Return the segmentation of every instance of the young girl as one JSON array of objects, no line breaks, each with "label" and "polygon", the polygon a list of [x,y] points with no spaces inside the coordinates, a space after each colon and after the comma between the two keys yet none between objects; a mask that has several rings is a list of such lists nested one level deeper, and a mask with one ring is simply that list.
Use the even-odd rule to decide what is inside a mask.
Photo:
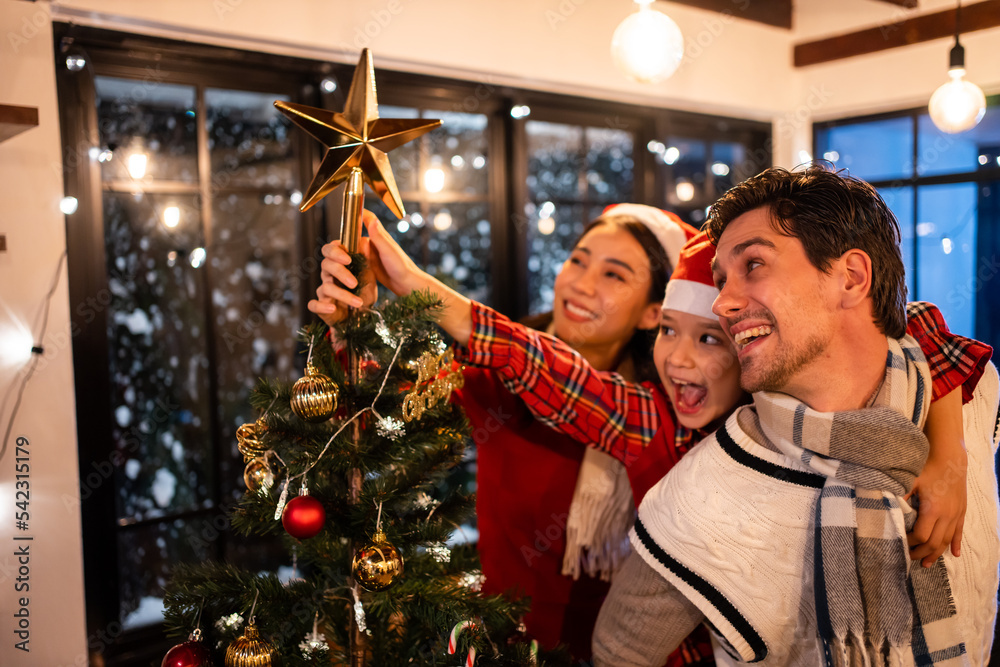
[{"label": "young girl", "polygon": [[[692,430],[715,426],[743,399],[738,384],[739,371],[728,343],[710,310],[715,294],[710,281],[687,280],[680,274],[669,284],[661,331],[654,354],[661,383],[631,384],[616,375],[602,375],[603,387],[596,388],[608,402],[596,402],[590,368],[560,342],[529,331],[494,312],[463,297],[418,269],[391,239],[374,216],[365,215],[370,238],[362,245],[377,279],[399,295],[418,289],[429,289],[445,302],[440,325],[458,341],[468,341],[467,361],[489,367],[507,378],[506,386],[520,396],[549,425],[595,447],[602,447],[629,466],[629,476],[637,500],[676,462],[697,436]],[[344,311],[331,300],[359,308],[363,301],[333,283],[334,278],[350,288],[358,283],[345,268],[350,259],[337,242],[324,247],[323,269],[329,280],[317,291],[320,301],[309,302],[312,312],[331,314]],[[937,502],[919,518],[933,527],[933,540],[911,553],[916,558],[936,559],[950,542],[957,553],[963,502],[956,508]],[[947,344],[955,345],[940,320],[929,319],[924,311],[910,329],[930,358]],[[951,361],[965,370],[949,367],[935,368],[935,395],[954,397],[953,389],[963,381],[977,382],[976,363],[965,365]],[[713,250],[700,238],[688,247],[677,271],[706,272]],[[943,465],[929,465],[918,484],[933,484],[933,477],[947,477]],[[966,354],[976,356],[985,353],[967,341]],[[532,460],[519,458],[514,465],[531,466]],[[684,283],[696,283],[690,289],[680,290]],[[640,409],[621,409],[628,405],[639,405]],[[954,484],[955,490],[964,490],[964,484]]]},{"label": "young girl", "polygon": [[[477,522],[485,594],[529,595],[533,605],[524,619],[527,632],[548,649],[565,642],[575,660],[589,660],[592,631],[612,573],[628,552],[627,534],[636,510],[622,463],[594,449],[583,448],[571,438],[554,432],[532,415],[521,400],[505,389],[497,374],[484,369],[468,368],[459,398],[469,418],[477,451]],[[593,368],[617,372],[632,382],[653,381],[652,344],[659,324],[660,302],[671,271],[684,244],[696,231],[672,215],[645,205],[621,204],[611,207],[586,227],[555,281],[552,313],[532,318],[532,327],[553,334],[574,348]]]}]

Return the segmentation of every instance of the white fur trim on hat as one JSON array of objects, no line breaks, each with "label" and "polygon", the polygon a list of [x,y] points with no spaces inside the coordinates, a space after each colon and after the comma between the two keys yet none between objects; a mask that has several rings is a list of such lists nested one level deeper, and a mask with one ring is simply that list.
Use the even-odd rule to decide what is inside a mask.
[{"label": "white fur trim on hat", "polygon": [[681,279],[671,279],[667,285],[662,309],[671,309],[715,320],[717,316],[712,312],[712,306],[719,292],[715,287],[698,282]]},{"label": "white fur trim on hat", "polygon": [[604,212],[601,217],[616,216],[627,216],[635,218],[647,226],[657,238],[663,247],[673,269],[677,266],[681,250],[688,239],[683,228],[661,210],[647,205],[631,203],[625,203],[612,206]]}]

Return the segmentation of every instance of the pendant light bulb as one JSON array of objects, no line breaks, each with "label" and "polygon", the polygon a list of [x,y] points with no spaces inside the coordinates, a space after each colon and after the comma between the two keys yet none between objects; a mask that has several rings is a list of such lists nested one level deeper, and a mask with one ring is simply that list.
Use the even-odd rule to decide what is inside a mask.
[{"label": "pendant light bulb", "polygon": [[962,132],[977,126],[984,116],[986,108],[986,100],[983,91],[975,84],[964,79],[965,71],[965,55],[964,48],[959,41],[959,26],[961,6],[959,3],[956,20],[955,46],[951,49],[948,74],[951,80],[940,86],[933,94],[927,107],[933,123],[943,132],[953,134]]},{"label": "pendant light bulb", "polygon": [[652,0],[639,3],[639,9],[621,22],[614,32],[611,45],[612,58],[616,66],[629,78],[642,83],[654,83],[670,77],[679,66],[684,54],[683,36],[677,24],[666,15],[649,7]]}]

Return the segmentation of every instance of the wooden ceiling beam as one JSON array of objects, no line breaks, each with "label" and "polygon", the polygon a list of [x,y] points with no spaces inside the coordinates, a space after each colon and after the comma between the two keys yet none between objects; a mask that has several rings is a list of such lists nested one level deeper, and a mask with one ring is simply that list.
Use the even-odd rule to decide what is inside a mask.
[{"label": "wooden ceiling beam", "polygon": [[[793,58],[795,67],[802,67],[871,53],[951,36],[955,34],[956,10],[952,9],[914,17],[860,31],[795,45]],[[961,33],[966,33],[1000,26],[1000,0],[985,0],[980,2],[963,6],[961,12]]]},{"label": "wooden ceiling beam", "polygon": [[885,2],[891,4],[911,9],[918,7],[918,0],[875,0],[878,1]]},{"label": "wooden ceiling beam", "polygon": [[[791,30],[792,24],[792,0],[669,0],[673,3],[680,4],[715,12],[723,13],[733,17],[753,21]],[[664,10],[668,15],[670,10]]]}]

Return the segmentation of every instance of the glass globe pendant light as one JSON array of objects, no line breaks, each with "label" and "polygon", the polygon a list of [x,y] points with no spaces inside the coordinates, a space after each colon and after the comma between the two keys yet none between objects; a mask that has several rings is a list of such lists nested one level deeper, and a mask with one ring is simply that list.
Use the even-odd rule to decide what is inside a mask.
[{"label": "glass globe pendant light", "polygon": [[977,85],[965,80],[964,48],[959,41],[959,33],[961,5],[959,1],[956,17],[955,45],[951,50],[950,55],[949,76],[951,80],[939,87],[933,94],[930,100],[928,110],[933,123],[943,132],[952,134],[966,131],[976,126],[983,118],[986,108],[986,101],[984,93]]},{"label": "glass globe pendant light", "polygon": [[683,37],[679,28],[673,20],[664,14],[651,8],[652,0],[636,0],[637,10],[619,24],[614,33],[611,45],[612,58],[616,66],[631,79],[644,83],[652,83],[666,79],[675,72],[684,55]]}]

